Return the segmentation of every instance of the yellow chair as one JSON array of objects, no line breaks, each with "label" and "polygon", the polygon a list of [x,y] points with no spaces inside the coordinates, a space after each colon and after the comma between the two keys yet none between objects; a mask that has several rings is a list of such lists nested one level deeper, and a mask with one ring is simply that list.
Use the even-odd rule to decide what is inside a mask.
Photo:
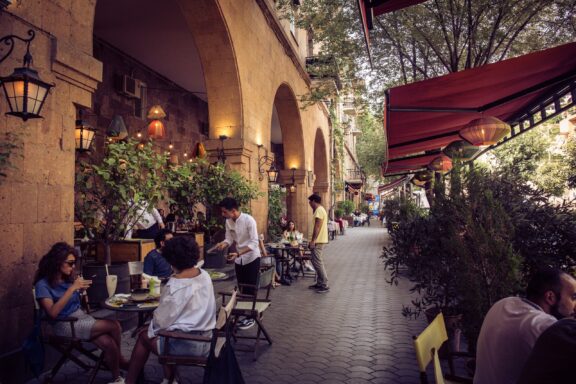
[{"label": "yellow chair", "polygon": [[[422,333],[418,337],[414,337],[414,344],[418,364],[420,372],[420,380],[422,384],[428,384],[428,380],[426,372],[427,366],[433,361],[435,380],[437,384],[464,383],[472,383],[472,379],[456,376],[451,371],[451,375],[443,375],[438,352],[440,348],[448,338],[443,314],[439,313],[436,317]],[[457,356],[470,356],[466,354],[458,353]]]}]

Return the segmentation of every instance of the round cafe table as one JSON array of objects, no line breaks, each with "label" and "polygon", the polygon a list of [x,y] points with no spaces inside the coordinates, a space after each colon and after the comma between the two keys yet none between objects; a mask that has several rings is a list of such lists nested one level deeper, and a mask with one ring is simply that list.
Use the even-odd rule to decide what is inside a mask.
[{"label": "round cafe table", "polygon": [[[127,295],[117,296],[115,295],[110,298],[106,299],[103,304],[103,308],[119,312],[134,312],[138,314],[138,323],[136,328],[132,334],[132,338],[140,328],[145,325],[146,320],[150,317],[152,313],[159,305],[159,297],[140,302],[135,302]],[[120,297],[126,300],[126,302],[121,304],[113,302],[115,298]]]}]

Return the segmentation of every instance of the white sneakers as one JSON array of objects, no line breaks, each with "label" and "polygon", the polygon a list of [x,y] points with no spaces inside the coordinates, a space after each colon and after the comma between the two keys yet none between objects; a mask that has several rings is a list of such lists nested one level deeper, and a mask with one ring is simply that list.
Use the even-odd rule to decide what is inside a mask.
[{"label": "white sneakers", "polygon": [[114,380],[115,381],[108,383],[111,384],[125,384],[125,381],[123,377],[119,376],[119,377]]}]

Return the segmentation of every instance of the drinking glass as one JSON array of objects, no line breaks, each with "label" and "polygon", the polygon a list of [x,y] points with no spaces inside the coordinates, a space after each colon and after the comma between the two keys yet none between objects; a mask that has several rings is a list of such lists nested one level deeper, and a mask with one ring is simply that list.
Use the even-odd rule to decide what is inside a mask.
[{"label": "drinking glass", "polygon": [[109,297],[112,297],[115,293],[117,286],[117,275],[107,275],[106,278],[106,286]]}]

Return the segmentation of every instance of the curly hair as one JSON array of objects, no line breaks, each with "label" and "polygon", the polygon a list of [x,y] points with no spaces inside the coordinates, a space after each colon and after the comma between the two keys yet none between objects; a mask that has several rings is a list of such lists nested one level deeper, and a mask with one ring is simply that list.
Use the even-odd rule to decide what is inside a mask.
[{"label": "curly hair", "polygon": [[[60,267],[66,260],[71,253],[76,258],[78,258],[78,251],[72,246],[64,242],[58,242],[53,245],[47,254],[44,255],[41,259],[35,276],[34,283],[46,278],[50,285],[55,285],[58,280],[61,276]],[[65,282],[72,282],[73,276],[65,276]]]},{"label": "curly hair", "polygon": [[186,237],[176,237],[166,241],[166,242],[162,251],[162,255],[171,266],[180,271],[194,267],[198,261],[199,257],[199,251],[198,246],[194,239]]}]

